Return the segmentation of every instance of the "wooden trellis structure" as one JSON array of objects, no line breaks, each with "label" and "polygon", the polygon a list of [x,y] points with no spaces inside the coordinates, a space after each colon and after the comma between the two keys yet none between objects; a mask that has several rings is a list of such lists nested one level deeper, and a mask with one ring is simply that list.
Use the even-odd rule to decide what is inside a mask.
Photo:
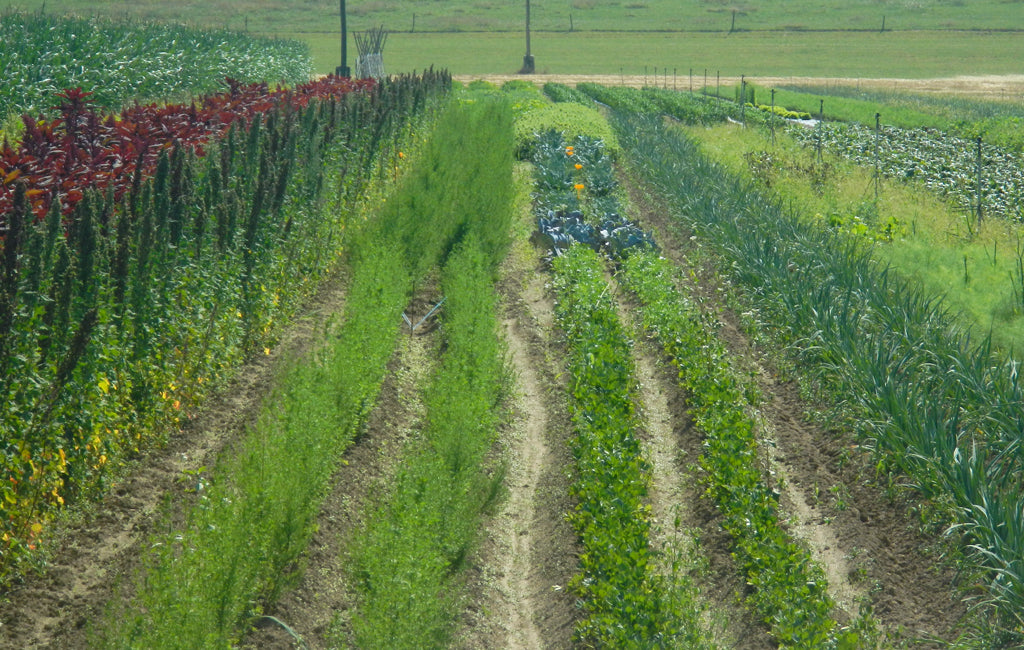
[{"label": "wooden trellis structure", "polygon": [[358,52],[358,56],[355,66],[355,77],[360,78],[372,77],[379,80],[385,76],[382,54],[383,48],[387,38],[387,33],[381,25],[363,32],[354,32],[354,38]]}]

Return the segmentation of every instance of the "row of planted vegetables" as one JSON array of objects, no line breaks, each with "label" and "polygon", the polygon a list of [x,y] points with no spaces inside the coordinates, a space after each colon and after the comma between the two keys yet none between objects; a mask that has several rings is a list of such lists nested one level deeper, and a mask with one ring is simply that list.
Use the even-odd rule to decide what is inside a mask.
[{"label": "row of planted vegetables", "polygon": [[822,570],[782,526],[778,503],[763,479],[748,393],[714,332],[715,326],[685,298],[675,277],[679,270],[659,256],[653,236],[619,215],[620,203],[612,162],[604,142],[581,135],[566,141],[560,133],[539,133],[531,149],[536,179],[534,200],[538,229],[534,239],[552,255],[558,322],[567,334],[570,405],[576,434],[571,443],[576,465],[572,490],[579,503],[570,518],[583,544],[580,572],[573,581],[587,615],[577,628],[578,639],[610,647],[715,647],[700,607],[683,608],[679,603],[700,603],[699,597],[682,597],[679,591],[693,587],[665,570],[662,556],[651,549],[651,520],[646,503],[652,472],[640,440],[635,373],[629,331],[621,324],[610,272],[635,301],[637,316],[644,329],[664,345],[666,356],[679,370],[680,383],[690,397],[690,410],[706,438],[700,463],[707,488],[723,514],[725,528],[734,539],[734,553],[751,591],[748,604],[780,643],[794,648],[857,647],[858,633],[837,623]]},{"label": "row of planted vegetables", "polygon": [[101,485],[111,468],[155,439],[243,357],[266,348],[277,324],[313,290],[340,253],[346,217],[341,209],[362,197],[374,174],[386,179],[398,158],[396,143],[431,97],[447,90],[451,81],[445,73],[428,72],[383,83],[329,77],[285,90],[229,82],[229,90],[187,104],[132,106],[113,116],[92,109],[88,94],[74,89],[61,94],[60,116],[48,121],[25,118],[25,133],[19,146],[6,145],[0,157],[0,260],[0,398],[6,405],[1,419],[0,466],[5,479],[0,489],[0,577],[30,552],[51,511]]},{"label": "row of planted vegetables", "polygon": [[860,442],[874,453],[876,466],[893,481],[908,484],[930,505],[935,527],[946,530],[964,556],[963,570],[981,590],[969,593],[984,630],[973,639],[984,647],[1010,647],[1024,639],[1024,555],[1019,484],[1024,456],[1020,453],[1021,399],[1017,362],[971,335],[940,301],[873,260],[865,244],[820,229],[709,160],[694,142],[664,123],[659,114],[633,112],[626,106],[616,119],[617,132],[632,165],[667,199],[675,216],[720,254],[731,278],[743,288],[781,345],[791,348],[813,377],[824,381],[830,396],[855,414]]},{"label": "row of planted vegetables", "polygon": [[103,109],[114,110],[131,101],[176,100],[219,91],[224,77],[241,77],[243,81],[274,80],[289,84],[299,84],[309,79],[312,63],[308,46],[300,41],[259,37],[238,31],[201,29],[194,26],[67,16],[41,11],[28,13],[6,9],[0,12],[0,60],[4,61],[5,82],[0,89],[0,131],[18,127],[12,120],[23,114],[52,114],[52,97],[63,89],[81,87],[95,89],[94,102]]},{"label": "row of planted vegetables", "polygon": [[[686,121],[687,111],[708,110],[691,122],[704,123],[720,110],[716,99],[684,95],[655,104],[655,92],[581,85],[581,89],[550,88],[558,99],[586,103],[589,96],[619,111],[615,129],[631,164],[659,189],[681,221],[717,248],[737,282],[808,368],[859,421],[859,441],[874,453],[879,469],[911,485],[964,555],[963,569],[979,590],[967,590],[980,626],[963,641],[997,648],[1019,642],[1024,634],[1020,511],[1020,393],[1016,363],[967,333],[941,304],[873,261],[862,243],[817,229],[704,158],[696,146],[659,117],[667,113]],[[755,468],[742,470],[736,460],[756,455],[738,390],[716,351],[709,335],[700,335],[699,318],[668,279],[664,264],[642,246],[624,256],[620,281],[641,295],[657,296],[641,308],[645,325],[658,335],[677,364],[709,443],[701,464],[728,520],[730,511],[741,518],[726,527],[737,536],[737,556],[755,590],[750,603],[766,620],[779,640],[800,648],[857,643],[857,632],[837,627],[819,571],[799,547],[772,532],[778,517]],[[566,214],[555,214],[541,201],[538,239],[564,258],[567,238],[607,250],[607,238],[590,236],[608,222],[601,198],[581,210],[591,229],[581,226],[573,213],[573,189],[588,184],[570,173],[563,178]],[[539,183],[547,182],[547,171],[538,171]],[[712,452],[721,446],[721,466]],[[581,585],[597,582],[584,576]]]}]

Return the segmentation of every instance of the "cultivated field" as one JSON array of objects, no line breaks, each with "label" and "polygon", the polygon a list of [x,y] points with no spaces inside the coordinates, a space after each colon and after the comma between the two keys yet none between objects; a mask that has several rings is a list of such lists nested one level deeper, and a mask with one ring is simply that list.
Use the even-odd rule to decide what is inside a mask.
[{"label": "cultivated field", "polygon": [[[847,5],[822,15],[756,3],[737,12],[738,33],[615,34],[546,32],[535,44],[560,42],[564,68],[525,79],[497,61],[520,57],[515,33],[396,34],[388,47],[431,62],[385,80],[325,77],[299,84],[228,82],[184,102],[101,104],[90,66],[61,68],[85,85],[52,94],[50,72],[26,59],[22,73],[53,106],[44,116],[5,119],[0,176],[0,646],[52,648],[864,648],[1011,648],[1024,646],[1024,570],[1019,350],[1024,344],[1023,76],[1014,76],[1015,34],[990,33],[1004,4]],[[614,69],[592,55],[597,43],[622,45],[616,57],[637,61],[684,40],[711,59],[705,38],[722,42],[744,69],[709,76],[669,65]],[[571,3],[573,21],[669,20],[669,3]],[[857,29],[867,10],[914,23],[881,63],[860,49],[898,32],[812,32],[806,24]],[[453,2],[443,10],[423,6],[423,25],[482,25],[477,6]],[[733,16],[722,5],[686,4],[689,27]],[[290,28],[328,6],[309,3],[276,24]],[[840,47],[816,65],[799,63],[825,42]],[[399,7],[383,2],[355,9],[366,20]],[[954,52],[981,52],[981,42],[997,46],[990,56],[956,62]],[[248,8],[255,28],[276,15],[262,5]],[[213,3],[203,19],[227,21],[229,5]],[[780,58],[758,56],[757,38],[780,47]],[[218,49],[215,44],[195,47],[198,62]],[[927,57],[943,39],[949,58]],[[186,30],[171,38],[206,43]]]}]

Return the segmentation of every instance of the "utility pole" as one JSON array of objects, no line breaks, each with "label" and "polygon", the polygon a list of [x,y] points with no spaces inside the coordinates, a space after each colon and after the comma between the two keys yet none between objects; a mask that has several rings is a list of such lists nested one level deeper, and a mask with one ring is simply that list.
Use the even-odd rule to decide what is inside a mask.
[{"label": "utility pole", "polygon": [[530,30],[530,0],[526,0],[525,28],[526,42],[526,53],[523,60],[523,66],[519,73],[523,74],[533,74],[535,71],[535,63],[533,55],[531,53]]},{"label": "utility pole", "polygon": [[339,0],[340,4],[341,47],[341,65],[336,68],[336,75],[342,77],[347,78],[351,76],[351,71],[347,64],[347,29],[346,6],[346,0]]}]

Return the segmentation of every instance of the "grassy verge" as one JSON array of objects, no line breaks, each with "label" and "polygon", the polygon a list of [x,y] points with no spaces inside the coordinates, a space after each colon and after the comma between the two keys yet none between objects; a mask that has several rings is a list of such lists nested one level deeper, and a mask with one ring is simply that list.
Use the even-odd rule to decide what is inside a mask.
[{"label": "grassy verge", "polygon": [[[924,78],[986,74],[1018,74],[1024,46],[1016,34],[932,31],[895,34],[815,32],[699,33],[540,32],[532,34],[531,45],[538,74],[595,74],[635,76],[658,72],[659,86],[667,69],[669,88],[688,89],[690,68],[694,71],[695,89],[707,68],[711,85],[718,71],[723,76],[819,76],[861,78]],[[454,75],[514,74],[522,67],[523,36],[519,31],[500,33],[391,33],[383,56],[388,71],[422,70],[431,65],[448,69]],[[338,34],[279,32],[282,36],[306,41],[310,46],[316,73],[333,72],[340,59]]]}]

